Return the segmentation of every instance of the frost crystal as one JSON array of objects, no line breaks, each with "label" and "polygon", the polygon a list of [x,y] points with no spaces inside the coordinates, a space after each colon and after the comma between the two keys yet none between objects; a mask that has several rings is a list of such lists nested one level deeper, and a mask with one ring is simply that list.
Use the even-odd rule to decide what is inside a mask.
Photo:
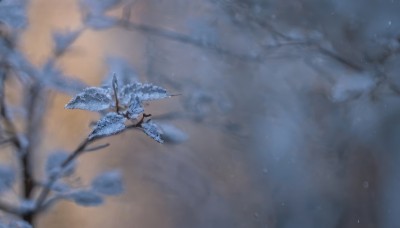
[{"label": "frost crystal", "polygon": [[110,172],[105,172],[96,177],[95,178],[92,182],[92,189],[98,193],[106,195],[118,195],[122,193],[123,191],[122,176],[120,172],[116,171],[108,171]]},{"label": "frost crystal", "polygon": [[144,112],[144,110],[138,97],[134,97],[132,100],[132,101],[128,108],[125,112],[129,119],[136,119],[140,114]]},{"label": "frost crystal", "polygon": [[116,113],[108,113],[108,114],[98,121],[92,132],[89,136],[89,140],[96,138],[113,135],[118,133],[124,130],[125,128],[125,117]]},{"label": "frost crystal", "polygon": [[99,195],[92,191],[88,190],[78,190],[67,195],[67,199],[68,198],[72,200],[77,204],[83,206],[98,206],[102,204],[103,202],[103,198]]},{"label": "frost crystal", "polygon": [[162,133],[158,126],[153,122],[149,120],[141,125],[143,132],[147,135],[152,138],[156,141],[160,143],[162,143],[164,142],[162,138],[161,140],[161,133]]},{"label": "frost crystal", "polygon": [[64,170],[61,170],[61,164],[68,158],[69,154],[63,151],[58,151],[60,152],[53,153],[48,156],[45,168],[46,174],[49,176],[58,175],[65,176],[69,176],[73,174],[75,170],[76,164],[75,162],[70,163]]},{"label": "frost crystal", "polygon": [[134,84],[129,84],[123,87],[121,93],[121,97],[124,97],[125,99],[129,97],[130,98],[134,96],[136,96],[142,101],[154,100],[168,98],[169,96],[164,88],[151,84],[133,83]]},{"label": "frost crystal", "polygon": [[11,167],[7,166],[0,166],[0,193],[6,192],[7,191],[11,189],[16,179],[16,175],[14,171]]},{"label": "frost crystal", "polygon": [[84,91],[76,95],[65,107],[65,108],[70,109],[80,109],[92,111],[100,111],[108,109],[112,100],[109,90],[104,88],[93,87],[89,87],[89,88],[84,89]]}]

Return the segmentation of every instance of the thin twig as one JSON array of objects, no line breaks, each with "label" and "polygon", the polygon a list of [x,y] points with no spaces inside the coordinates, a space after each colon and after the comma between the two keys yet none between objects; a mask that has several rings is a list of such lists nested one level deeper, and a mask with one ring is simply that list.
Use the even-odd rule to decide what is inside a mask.
[{"label": "thin twig", "polygon": [[89,152],[98,150],[103,149],[109,146],[111,144],[107,143],[105,144],[104,144],[97,146],[92,147],[84,150],[84,152]]}]

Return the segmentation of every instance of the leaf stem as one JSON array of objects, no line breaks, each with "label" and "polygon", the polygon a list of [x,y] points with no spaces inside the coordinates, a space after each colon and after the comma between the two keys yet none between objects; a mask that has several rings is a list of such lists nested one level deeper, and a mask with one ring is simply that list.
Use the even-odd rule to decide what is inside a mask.
[{"label": "leaf stem", "polygon": [[116,76],[116,75],[114,72],[112,83],[113,90],[115,99],[116,113],[120,114],[119,111],[119,107],[118,92],[118,84]]}]

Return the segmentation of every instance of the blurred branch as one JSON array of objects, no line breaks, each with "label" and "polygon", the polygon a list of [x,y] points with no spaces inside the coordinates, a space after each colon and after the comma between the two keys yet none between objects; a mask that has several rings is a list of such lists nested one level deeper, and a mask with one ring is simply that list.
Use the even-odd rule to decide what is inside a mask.
[{"label": "blurred branch", "polygon": [[[36,208],[40,211],[43,206],[51,191],[52,187],[55,183],[58,180],[59,176],[58,174],[55,174],[51,176],[50,177],[47,184],[46,183],[39,195],[36,202]],[[60,166],[60,170],[64,169],[66,167],[72,163],[78,156],[84,152],[87,146],[91,143],[95,141],[96,140],[89,140],[87,137],[67,158]],[[39,211],[35,211],[37,212],[32,212],[32,216],[36,213]]]},{"label": "blurred branch", "polygon": [[129,21],[130,20],[121,19],[118,23],[120,26],[128,30],[141,32],[146,33],[150,35],[164,38],[202,48],[207,49],[221,55],[225,55],[230,57],[239,59],[245,61],[258,62],[263,59],[259,56],[255,56],[238,53],[230,50],[219,47],[218,45],[205,42],[200,39],[197,39],[188,35],[169,30],[161,28],[154,27],[149,25],[139,24]]},{"label": "blurred branch", "polygon": [[20,209],[16,207],[15,207],[12,205],[5,202],[0,202],[0,210],[14,215],[21,215],[22,213]]}]

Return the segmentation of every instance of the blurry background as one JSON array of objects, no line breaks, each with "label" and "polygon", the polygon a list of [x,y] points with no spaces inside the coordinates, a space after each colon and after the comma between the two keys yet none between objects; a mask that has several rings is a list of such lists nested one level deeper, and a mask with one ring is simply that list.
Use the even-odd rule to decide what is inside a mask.
[{"label": "blurry background", "polygon": [[[110,147],[81,157],[76,182],[83,185],[99,171],[117,168],[123,172],[126,184],[124,194],[119,197],[110,197],[102,207],[85,208],[66,202],[58,204],[38,220],[38,227],[132,227],[155,228],[262,227],[293,228],[400,227],[400,163],[399,55],[400,1],[394,0],[323,0],[280,1],[276,0],[210,0],[204,1],[182,0],[138,0],[129,2],[132,8],[130,21],[183,36],[177,37],[159,34],[159,30],[113,29],[97,32],[87,31],[75,42],[71,51],[58,62],[67,75],[74,75],[90,85],[99,85],[107,71],[105,56],[118,56],[126,58],[132,65],[141,81],[162,85],[180,96],[154,103],[148,108],[159,122],[171,124],[186,133],[181,138],[189,137],[184,143],[160,145],[138,132],[132,131],[103,141],[112,143]],[[32,0],[29,11],[30,23],[22,42],[25,51],[35,64],[42,64],[50,54],[52,46],[51,32],[56,29],[77,28],[81,23],[79,8],[75,0]],[[99,117],[89,112],[63,109],[70,97],[59,94],[53,97],[45,122],[44,137],[37,163],[42,165],[47,153],[60,148],[72,151],[90,131],[89,123]],[[114,15],[122,15],[117,9]]]}]

